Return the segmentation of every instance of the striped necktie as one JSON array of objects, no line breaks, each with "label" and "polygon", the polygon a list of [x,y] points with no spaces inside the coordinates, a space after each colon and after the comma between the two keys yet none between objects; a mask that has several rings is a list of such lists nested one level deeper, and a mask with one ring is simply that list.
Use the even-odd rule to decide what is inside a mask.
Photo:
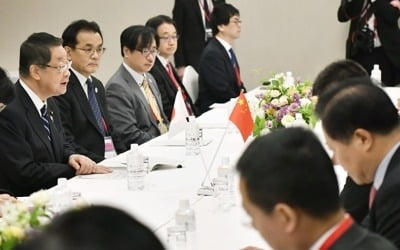
[{"label": "striped necktie", "polygon": [[94,89],[94,87],[92,82],[89,77],[86,82],[88,89],[88,98],[89,104],[94,115],[98,127],[103,135],[105,131],[104,130],[103,119],[101,113],[100,108],[98,104]]},{"label": "striped necktie", "polygon": [[41,114],[41,119],[47,135],[49,141],[51,141],[51,133],[49,121],[49,118],[46,104],[44,104],[40,110]]},{"label": "striped necktie", "polygon": [[151,109],[152,113],[158,124],[158,127],[161,134],[166,133],[168,130],[167,126],[165,124],[161,115],[160,109],[150,87],[147,79],[145,77],[141,85],[143,87],[146,97],[146,98]]}]

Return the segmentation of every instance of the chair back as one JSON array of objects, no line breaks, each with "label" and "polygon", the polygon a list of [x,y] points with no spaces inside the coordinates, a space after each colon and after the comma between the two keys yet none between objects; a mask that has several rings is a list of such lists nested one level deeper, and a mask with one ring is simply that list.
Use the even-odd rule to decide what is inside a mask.
[{"label": "chair back", "polygon": [[196,101],[198,97],[199,90],[198,81],[198,74],[195,69],[191,66],[190,65],[185,67],[184,73],[182,81],[183,84],[186,89],[187,92],[191,98],[193,102],[197,102]]}]

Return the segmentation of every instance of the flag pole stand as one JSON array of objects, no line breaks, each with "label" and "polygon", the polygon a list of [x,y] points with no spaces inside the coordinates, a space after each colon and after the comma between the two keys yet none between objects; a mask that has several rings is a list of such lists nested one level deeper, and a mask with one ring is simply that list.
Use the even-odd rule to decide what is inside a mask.
[{"label": "flag pole stand", "polygon": [[[229,125],[225,128],[225,130],[223,136],[222,136],[220,141],[214,154],[210,164],[206,170],[206,174],[205,177],[204,177],[200,187],[198,190],[197,195],[204,196],[209,196],[214,195],[214,190],[212,186],[213,184],[211,180],[209,175],[216,158],[217,155],[224,139],[226,135]],[[211,186],[204,185],[207,178],[209,179],[210,183]],[[203,155],[201,155],[201,156],[205,167],[205,161]]]}]

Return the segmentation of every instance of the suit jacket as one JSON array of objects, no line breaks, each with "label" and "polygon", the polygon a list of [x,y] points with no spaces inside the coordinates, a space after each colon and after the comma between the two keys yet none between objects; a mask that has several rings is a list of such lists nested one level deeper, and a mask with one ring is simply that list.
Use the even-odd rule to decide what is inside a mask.
[{"label": "suit jacket", "polygon": [[[173,18],[176,24],[177,30],[180,36],[176,53],[174,55],[176,67],[180,67],[190,65],[194,67],[198,72],[200,58],[202,51],[206,44],[205,37],[206,37],[202,14],[198,0],[175,0],[173,11]],[[221,3],[225,3],[225,0],[213,0],[214,6]]]},{"label": "suit jacket", "polygon": [[[104,160],[104,155],[105,151],[103,134],[97,124],[95,117],[91,108],[87,97],[76,75],[71,70],[71,75],[68,83],[67,92],[63,95],[55,97],[61,112],[61,116],[63,125],[66,135],[71,137],[77,147],[77,152],[85,155],[97,162]],[[92,76],[92,82],[97,90],[95,92],[98,104],[103,118],[107,126],[108,135],[110,135],[110,130],[108,113],[105,96],[105,90],[103,84],[96,78]]]},{"label": "suit jacket", "polygon": [[[131,144],[136,143],[141,144],[159,135],[160,135],[157,122],[153,115],[146,98],[138,84],[122,64],[114,75],[110,79],[106,85],[106,97],[108,104],[110,117],[113,124],[114,142],[118,152],[123,152],[129,149]],[[162,116],[166,124],[168,124],[168,120],[163,111],[162,107],[161,96],[158,89],[157,84],[154,79],[150,74],[146,74],[150,87],[155,97]]]},{"label": "suit jacket", "polygon": [[26,196],[37,190],[49,188],[57,183],[57,178],[62,177],[69,178],[75,176],[75,170],[67,164],[69,156],[74,152],[74,148],[65,139],[58,108],[54,100],[50,97],[47,101],[48,111],[50,115],[49,123],[52,136],[52,143],[48,139],[47,134],[40,116],[32,101],[18,81],[16,84],[16,97],[13,102],[6,107],[0,115],[0,188],[5,189],[17,196]]},{"label": "suit jacket", "polygon": [[334,242],[330,249],[331,250],[350,250],[348,249],[357,250],[393,250],[397,249],[392,243],[380,236],[376,234],[370,232],[366,229],[354,223],[351,227]]},{"label": "suit jacket", "polygon": [[369,212],[369,195],[372,184],[360,185],[356,184],[350,177],[347,177],[345,185],[340,195],[343,206],[348,213],[353,217],[356,222],[361,223]]},{"label": "suit jacket", "polygon": [[199,95],[196,103],[199,113],[202,113],[208,110],[210,105],[214,103],[223,103],[228,101],[232,98],[237,97],[242,89],[244,89],[244,85],[238,86],[235,71],[229,56],[228,53],[220,42],[216,38],[212,38],[209,42],[203,52],[200,63],[199,78]]},{"label": "suit jacket", "polygon": [[[150,72],[155,79],[157,83],[159,90],[161,94],[164,112],[170,119],[173,108],[177,91],[167,71],[158,58],[157,57],[155,63]],[[187,92],[179,77],[174,69],[173,70],[174,75],[182,91]],[[186,94],[192,110],[195,114],[195,107],[189,95]]]},{"label": "suit jacket", "polygon": [[395,153],[390,161],[382,184],[376,194],[369,214],[369,229],[385,237],[394,243],[400,249],[400,200],[399,196],[400,186],[400,147]]},{"label": "suit jacket", "polygon": [[[398,9],[390,5],[391,0],[376,0],[372,5],[373,13],[376,18],[377,32],[383,49],[386,55],[396,67],[400,68],[400,30],[398,26],[398,20],[400,17],[400,13]],[[346,58],[354,58],[355,54],[352,47],[354,37],[354,33],[360,26],[360,22],[364,22],[360,18],[364,1],[357,1],[341,0],[341,4],[338,10],[338,20],[341,22],[346,22],[351,20],[350,28],[346,46]]]}]

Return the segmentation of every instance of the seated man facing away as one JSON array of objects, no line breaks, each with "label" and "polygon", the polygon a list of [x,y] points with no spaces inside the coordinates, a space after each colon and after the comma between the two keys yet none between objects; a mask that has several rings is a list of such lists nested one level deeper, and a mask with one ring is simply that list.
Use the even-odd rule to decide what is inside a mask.
[{"label": "seated man facing away", "polygon": [[157,84],[152,75],[148,73],[152,67],[158,54],[154,32],[152,28],[139,25],[127,27],[120,36],[121,48],[121,54],[123,58],[123,63],[109,80],[106,85],[106,97],[109,107],[109,113],[114,127],[115,145],[118,152],[123,152],[129,149],[131,143],[141,144],[168,131],[168,120],[163,110],[161,96]]},{"label": "seated man facing away", "polygon": [[[368,77],[369,75],[361,65],[354,61],[346,59],[344,60],[339,60],[331,63],[324,68],[317,76],[313,84],[312,92],[314,96],[319,96],[333,86],[339,85],[343,83],[343,80],[356,77]],[[340,195],[340,196],[344,209],[354,218],[356,222],[361,223],[368,213],[369,209],[368,206],[368,202],[371,184],[358,185],[349,177],[347,177],[345,185]]]},{"label": "seated man facing away", "polygon": [[103,206],[92,206],[81,209],[69,211],[53,219],[48,226],[45,227],[42,233],[16,247],[16,250],[76,250],[80,249],[84,250],[131,250],[135,249],[164,250],[164,246],[151,230],[123,211],[114,208]]},{"label": "seated man facing away", "polygon": [[51,97],[65,93],[69,76],[67,54],[62,45],[62,40],[50,34],[42,32],[33,34],[20,46],[20,56],[19,67],[20,79],[16,84],[16,97],[0,114],[0,189],[5,189],[17,196],[26,196],[37,190],[48,188],[56,184],[57,178],[62,177],[70,178],[78,174],[106,173],[111,170],[98,165],[87,157],[75,153],[74,145],[69,143],[65,138],[57,105]]},{"label": "seated man facing away", "polygon": [[342,210],[338,194],[338,184],[331,160],[319,140],[312,131],[301,128],[289,128],[277,130],[254,140],[242,155],[237,164],[237,168],[240,174],[240,188],[243,206],[250,216],[254,226],[274,250],[305,249],[366,250],[396,249],[389,241],[368,231],[355,223],[351,217]]},{"label": "seated man facing away", "polygon": [[327,144],[332,150],[337,161],[344,168],[355,183],[359,185],[372,183],[369,199],[369,213],[366,222],[369,229],[385,237],[391,241],[400,248],[400,200],[399,196],[400,184],[400,131],[398,111],[385,91],[372,83],[369,77],[367,78],[355,78],[343,80],[343,83],[324,92],[319,98],[316,108],[317,113],[321,119],[324,133]]}]

